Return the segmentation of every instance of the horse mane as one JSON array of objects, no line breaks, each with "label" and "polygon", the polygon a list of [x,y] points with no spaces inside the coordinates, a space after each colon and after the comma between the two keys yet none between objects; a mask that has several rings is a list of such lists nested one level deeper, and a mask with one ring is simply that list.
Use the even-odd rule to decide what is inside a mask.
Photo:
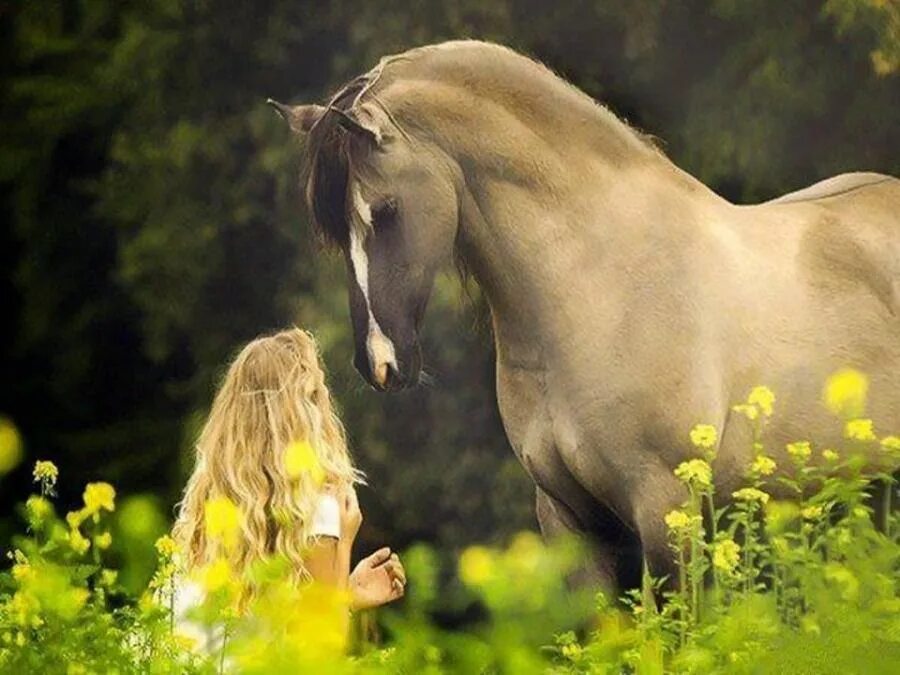
[{"label": "horse mane", "polygon": [[326,111],[310,131],[307,139],[305,168],[306,200],[310,207],[314,228],[326,245],[339,245],[349,240],[349,233],[345,207],[349,170],[348,140],[346,132],[340,124],[338,114],[332,110],[346,111],[353,106],[358,98],[377,77],[377,73],[371,72],[355,78],[344,85],[331,97]]},{"label": "horse mane", "polygon": [[[326,111],[310,131],[307,139],[304,166],[306,201],[310,208],[314,228],[327,247],[348,242],[349,234],[345,205],[350,168],[349,137],[339,121],[339,114],[333,110],[347,111],[372,89],[388,65],[397,61],[420,62],[433,57],[443,60],[461,52],[483,59],[495,83],[491,89],[498,92],[507,88],[515,65],[526,63],[535,68],[521,73],[523,77],[534,77],[536,73],[551,78],[580,105],[588,105],[600,115],[600,123],[623,142],[630,142],[661,154],[661,149],[657,139],[635,128],[539,61],[520,54],[505,46],[487,42],[461,40],[415,48],[403,53],[383,58],[376,67],[344,84],[329,100]],[[382,107],[393,121],[393,115],[379,99]],[[497,58],[498,52],[515,58],[509,59]]]}]

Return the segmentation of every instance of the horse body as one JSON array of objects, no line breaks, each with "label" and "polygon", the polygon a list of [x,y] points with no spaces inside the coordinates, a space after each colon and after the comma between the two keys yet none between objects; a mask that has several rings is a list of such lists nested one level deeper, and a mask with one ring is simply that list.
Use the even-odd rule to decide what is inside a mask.
[{"label": "horse body", "polygon": [[[759,383],[777,391],[779,412],[765,433],[768,450],[782,467],[790,464],[778,448],[813,432],[819,442],[839,442],[840,426],[818,404],[826,375],[847,364],[870,373],[874,418],[889,432],[900,428],[900,181],[886,176],[852,175],[758,206],[734,206],[682,171],[610,113],[533,61],[492,44],[461,42],[420,49],[386,59],[365,80],[334,97],[337,115],[301,113],[317,139],[308,191],[318,221],[328,215],[328,203],[345,215],[324,226],[347,253],[358,367],[378,389],[411,384],[417,376],[417,330],[435,271],[455,246],[490,302],[496,348],[498,404],[510,443],[537,486],[537,513],[544,532],[576,531],[593,541],[593,578],[608,587],[635,582],[641,552],[657,575],[671,569],[663,516],[687,497],[672,469],[694,454],[686,437],[696,422],[715,424],[721,435],[715,467],[717,494],[729,495],[752,460],[747,425],[730,413],[730,405]],[[391,362],[373,362],[373,338],[390,343]],[[367,280],[354,278],[361,254],[366,257]]]}]

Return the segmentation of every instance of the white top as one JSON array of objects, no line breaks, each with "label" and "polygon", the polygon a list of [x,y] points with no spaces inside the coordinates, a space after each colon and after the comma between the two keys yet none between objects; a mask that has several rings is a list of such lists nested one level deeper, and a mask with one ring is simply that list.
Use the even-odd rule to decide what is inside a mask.
[{"label": "white top", "polygon": [[340,506],[337,498],[331,494],[321,494],[316,509],[313,516],[311,528],[311,534],[315,536],[327,536],[340,539]]},{"label": "white top", "polygon": [[[174,610],[175,632],[189,638],[194,642],[196,652],[210,654],[221,649],[224,634],[222,626],[206,627],[190,618],[190,614],[193,609],[203,604],[206,595],[200,584],[181,576],[175,582]],[[326,536],[340,539],[340,507],[338,499],[330,494],[321,494],[311,522],[311,535],[316,536]]]}]

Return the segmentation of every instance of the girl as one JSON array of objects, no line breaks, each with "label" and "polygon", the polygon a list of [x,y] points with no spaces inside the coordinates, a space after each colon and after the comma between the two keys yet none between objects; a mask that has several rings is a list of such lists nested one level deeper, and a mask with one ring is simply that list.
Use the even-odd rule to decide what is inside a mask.
[{"label": "girl", "polygon": [[[196,465],[187,485],[173,533],[182,555],[187,574],[223,556],[240,576],[256,562],[275,554],[287,558],[296,581],[312,580],[350,591],[352,609],[371,608],[402,597],[406,579],[401,562],[387,547],[365,558],[350,572],[351,549],[362,520],[354,488],[363,479],[349,456],[344,430],[333,409],[314,338],[305,331],[294,329],[254,340],[243,348],[228,368],[196,447]],[[207,502],[226,498],[239,508],[240,534],[225,548],[218,538],[208,538],[205,517]],[[202,592],[195,583],[178,583],[175,608],[185,633],[195,633],[184,617],[191,606],[202,602]],[[208,650],[210,636],[196,635]],[[298,452],[303,470],[297,471]]]}]

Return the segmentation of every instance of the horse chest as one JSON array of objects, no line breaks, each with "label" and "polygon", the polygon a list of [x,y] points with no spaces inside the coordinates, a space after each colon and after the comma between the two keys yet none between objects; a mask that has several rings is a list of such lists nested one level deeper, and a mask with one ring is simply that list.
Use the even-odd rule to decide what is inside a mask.
[{"label": "horse chest", "polygon": [[516,455],[536,484],[551,493],[567,493],[574,481],[599,496],[608,491],[603,483],[614,480],[613,474],[605,469],[601,458],[595,454],[593,462],[584,463],[585,454],[578,451],[582,441],[579,423],[564,406],[556,405],[554,391],[543,369],[504,366],[498,363],[497,387],[498,403],[507,436]]}]

